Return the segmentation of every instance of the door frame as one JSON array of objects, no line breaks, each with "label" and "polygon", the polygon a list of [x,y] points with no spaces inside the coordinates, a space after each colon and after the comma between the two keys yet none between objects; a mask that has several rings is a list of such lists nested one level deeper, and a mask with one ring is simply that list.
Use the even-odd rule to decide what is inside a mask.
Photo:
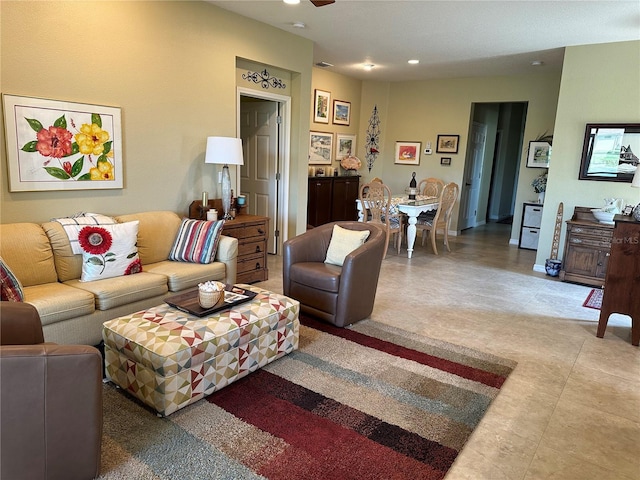
[{"label": "door frame", "polygon": [[[284,239],[288,237],[288,216],[290,173],[291,109],[291,97],[269,92],[264,92],[243,87],[237,87],[237,124],[236,129],[238,138],[241,133],[241,96],[250,97],[277,102],[279,106],[281,121],[279,126],[278,153],[277,161],[280,178],[276,203],[277,218],[273,220],[275,229],[280,233],[275,244],[277,255],[281,255]],[[241,180],[236,167],[236,191],[240,192]]]}]

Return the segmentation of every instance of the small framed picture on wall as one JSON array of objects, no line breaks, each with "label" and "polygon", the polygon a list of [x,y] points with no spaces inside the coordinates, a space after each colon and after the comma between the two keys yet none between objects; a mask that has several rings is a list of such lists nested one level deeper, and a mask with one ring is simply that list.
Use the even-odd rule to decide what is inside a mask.
[{"label": "small framed picture on wall", "polygon": [[451,157],[441,157],[440,162],[441,165],[450,166],[451,164]]},{"label": "small framed picture on wall", "polygon": [[339,161],[346,157],[350,156],[355,155],[356,145],[356,135],[344,134],[336,134],[336,151],[335,160]]},{"label": "small framed picture on wall", "polygon": [[315,90],[314,113],[314,122],[327,124],[329,123],[330,107],[330,100],[331,96],[330,92],[317,89]]},{"label": "small framed picture on wall", "polygon": [[328,132],[324,132],[310,131],[309,158],[309,164],[331,164],[332,151],[333,145],[333,134]]},{"label": "small framed picture on wall", "polygon": [[414,165],[419,165],[420,160],[420,156],[421,142],[411,142],[397,141],[396,144],[394,162],[395,164]]},{"label": "small framed picture on wall", "polygon": [[350,119],[351,103],[346,101],[338,100],[334,100],[333,105],[333,123],[340,125],[350,125]]}]

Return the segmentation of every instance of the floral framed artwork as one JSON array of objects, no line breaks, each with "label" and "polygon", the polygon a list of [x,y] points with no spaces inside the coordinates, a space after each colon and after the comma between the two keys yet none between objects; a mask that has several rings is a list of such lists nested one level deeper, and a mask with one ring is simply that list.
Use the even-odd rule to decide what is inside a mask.
[{"label": "floral framed artwork", "polygon": [[309,164],[331,164],[333,144],[333,133],[312,131],[310,132],[309,155]]},{"label": "floral framed artwork", "polygon": [[419,165],[420,159],[421,142],[412,142],[396,141],[394,164],[413,165]]},{"label": "floral framed artwork", "polygon": [[526,166],[530,168],[549,168],[551,150],[551,146],[548,142],[530,141],[529,146]]},{"label": "floral framed artwork", "polygon": [[338,100],[334,100],[333,105],[333,123],[340,125],[350,125],[350,121],[351,103],[346,101]]},{"label": "floral framed artwork", "polygon": [[437,135],[436,153],[451,153],[455,154],[458,153],[459,135]]},{"label": "floral framed artwork", "polygon": [[331,103],[330,100],[331,96],[330,92],[325,91],[317,89],[316,88],[314,98],[314,122],[318,123],[322,123],[329,124],[329,119],[330,111],[329,111]]},{"label": "floral framed artwork", "polygon": [[339,161],[346,157],[353,155],[355,156],[356,148],[356,135],[344,134],[336,134],[336,150],[335,157],[336,161]]},{"label": "floral framed artwork", "polygon": [[121,113],[120,108],[19,96],[4,94],[3,101],[10,191],[35,191],[101,189],[123,189],[123,175]]}]

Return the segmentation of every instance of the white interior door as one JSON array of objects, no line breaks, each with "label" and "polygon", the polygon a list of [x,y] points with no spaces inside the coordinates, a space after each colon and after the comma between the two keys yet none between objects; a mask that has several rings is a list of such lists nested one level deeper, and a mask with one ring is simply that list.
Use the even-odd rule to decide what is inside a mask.
[{"label": "white interior door", "polygon": [[459,220],[459,229],[462,230],[469,228],[475,227],[477,223],[477,211],[480,193],[486,139],[487,125],[473,122],[470,136],[469,153],[467,156],[467,162],[465,163],[464,182],[461,189],[461,206]]},{"label": "white interior door", "polygon": [[257,101],[241,101],[241,109],[240,133],[245,149],[245,163],[241,168],[241,193],[247,196],[248,213],[268,217],[270,230],[268,238],[267,252],[275,255],[277,248],[276,233],[277,227],[278,171],[278,102],[263,100]]}]

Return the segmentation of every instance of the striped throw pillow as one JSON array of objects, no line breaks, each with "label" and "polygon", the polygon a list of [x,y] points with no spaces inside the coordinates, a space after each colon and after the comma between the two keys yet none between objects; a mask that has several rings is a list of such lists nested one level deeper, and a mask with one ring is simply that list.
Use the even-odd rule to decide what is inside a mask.
[{"label": "striped throw pillow", "polygon": [[24,301],[24,297],[23,288],[20,282],[15,275],[0,256],[0,297],[2,301],[9,301],[20,302]]},{"label": "striped throw pillow", "polygon": [[208,264],[214,260],[224,221],[208,221],[184,219],[181,225],[169,255],[170,260],[186,262]]}]

